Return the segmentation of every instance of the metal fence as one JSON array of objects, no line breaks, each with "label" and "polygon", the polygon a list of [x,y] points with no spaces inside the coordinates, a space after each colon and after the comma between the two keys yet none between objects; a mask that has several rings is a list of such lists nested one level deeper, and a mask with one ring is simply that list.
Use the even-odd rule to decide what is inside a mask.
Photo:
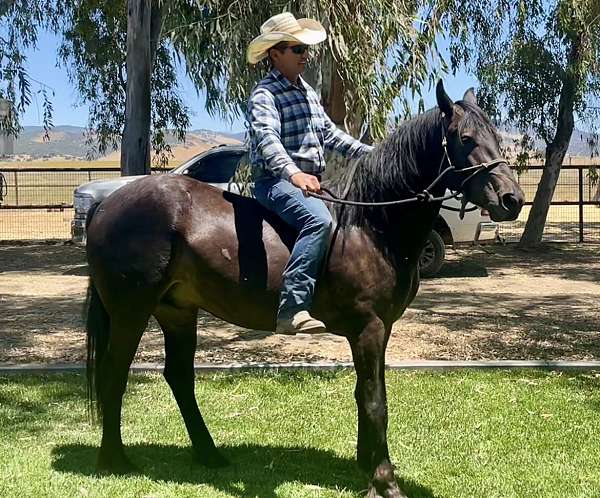
[{"label": "metal fence", "polygon": [[[73,189],[86,181],[116,177],[121,174],[118,168],[11,168],[0,168],[6,182],[6,194],[0,209],[0,241],[17,240],[70,239],[70,225],[74,215],[73,206]],[[594,185],[589,175],[589,166],[563,166],[549,212],[543,240],[552,241],[589,242],[600,243],[600,203],[598,197],[598,186]],[[542,173],[543,166],[534,166],[517,176],[525,193],[527,202],[518,220],[501,224],[501,235],[509,242],[519,241]]]},{"label": "metal fence", "polygon": [[[548,241],[575,242],[589,242],[600,243],[600,186],[592,180],[589,165],[564,165],[561,170],[558,182],[553,197],[544,229],[543,240]],[[531,166],[516,176],[525,194],[526,203],[518,219],[513,222],[504,222],[500,226],[501,235],[509,242],[518,242],[523,232],[544,167],[540,166]]]},{"label": "metal fence", "polygon": [[79,185],[92,180],[119,177],[120,168],[26,168],[12,167],[0,169],[5,181],[5,195],[0,210],[0,240],[22,240],[69,239],[71,222],[74,216],[73,203],[73,189]]}]

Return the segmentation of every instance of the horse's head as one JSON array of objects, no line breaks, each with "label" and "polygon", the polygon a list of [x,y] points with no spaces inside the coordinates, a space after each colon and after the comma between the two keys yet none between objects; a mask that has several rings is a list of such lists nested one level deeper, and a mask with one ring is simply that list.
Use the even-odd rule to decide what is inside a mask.
[{"label": "horse's head", "polygon": [[469,201],[489,211],[491,218],[495,221],[515,220],[518,216],[524,201],[524,195],[505,159],[501,157],[497,132],[487,116],[478,106],[472,89],[466,91],[462,101],[454,103],[445,92],[442,82],[437,84],[436,93],[438,105],[444,116],[445,135],[448,159],[457,170],[449,175],[451,189],[462,191],[464,202]]}]

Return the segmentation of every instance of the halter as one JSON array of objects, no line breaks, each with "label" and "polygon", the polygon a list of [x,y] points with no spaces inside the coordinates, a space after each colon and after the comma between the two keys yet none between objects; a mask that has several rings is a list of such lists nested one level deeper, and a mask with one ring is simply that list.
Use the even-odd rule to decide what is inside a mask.
[{"label": "halter", "polygon": [[445,158],[448,161],[449,167],[442,172],[435,181],[436,182],[447,172],[452,171],[456,173],[467,173],[471,172],[471,174],[461,182],[458,192],[456,192],[449,198],[458,198],[459,194],[462,194],[461,201],[461,208],[458,209],[442,205],[442,208],[453,211],[458,211],[461,221],[464,217],[464,213],[478,209],[476,207],[465,209],[467,201],[464,191],[465,185],[477,175],[485,171],[491,171],[500,164],[507,163],[506,158],[497,158],[493,160],[464,168],[458,169],[454,166],[448,153],[447,146],[447,138],[445,134],[442,143],[444,154],[442,158],[442,164]]},{"label": "halter", "polygon": [[[353,166],[348,181],[341,199],[328,189],[321,188],[329,196],[325,196],[310,192],[307,195],[329,202],[347,205],[369,207],[380,207],[405,204],[415,202],[442,202],[453,198],[458,199],[462,193],[460,209],[442,205],[441,207],[448,210],[459,212],[459,216],[461,220],[464,218],[464,213],[478,209],[476,207],[465,209],[467,201],[464,191],[465,185],[476,176],[485,171],[490,171],[500,164],[508,162],[503,158],[497,158],[490,161],[459,169],[454,166],[448,152],[446,135],[445,132],[442,141],[443,154],[438,170],[439,174],[427,188],[417,194],[413,197],[399,200],[378,202],[366,202],[345,200],[351,185],[358,166],[358,161]],[[444,176],[450,172],[459,173],[470,173],[470,175],[461,182],[458,190],[449,195],[438,197],[434,197],[430,192],[439,182]],[[449,166],[442,170],[445,159]]]}]

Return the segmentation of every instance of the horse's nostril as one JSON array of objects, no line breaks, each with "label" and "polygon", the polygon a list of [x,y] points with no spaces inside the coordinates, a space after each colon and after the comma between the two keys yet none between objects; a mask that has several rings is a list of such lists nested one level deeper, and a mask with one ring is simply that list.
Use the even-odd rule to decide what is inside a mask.
[{"label": "horse's nostril", "polygon": [[509,211],[513,211],[519,209],[521,205],[520,199],[512,193],[507,193],[502,196],[502,203],[505,208]]}]

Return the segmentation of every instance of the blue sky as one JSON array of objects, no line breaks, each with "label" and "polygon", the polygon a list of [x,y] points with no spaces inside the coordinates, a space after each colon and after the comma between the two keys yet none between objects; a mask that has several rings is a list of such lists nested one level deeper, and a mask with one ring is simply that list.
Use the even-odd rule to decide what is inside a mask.
[{"label": "blue sky", "polygon": [[[55,92],[52,100],[54,108],[53,125],[64,125],[85,126],[87,122],[88,109],[86,105],[82,104],[75,90],[71,87],[64,68],[57,67],[56,63],[59,38],[49,33],[40,33],[38,49],[28,53],[28,68],[30,76],[34,79],[43,82]],[[205,96],[202,92],[198,96],[194,87],[181,69],[179,79],[181,95],[193,113],[191,117],[191,129],[208,129],[218,131],[239,132],[244,131],[244,124],[239,118],[232,123],[210,116],[204,109]],[[444,81],[448,94],[455,100],[461,98],[465,90],[471,86],[477,86],[477,82],[473,77],[461,72],[455,77],[446,77]],[[34,99],[22,118],[21,124],[25,126],[42,126],[42,112],[40,102]],[[435,94],[434,89],[430,89],[424,96],[426,109],[435,105]]]},{"label": "blue sky", "polygon": [[[65,68],[57,67],[57,51],[59,44],[59,38],[49,33],[41,33],[37,50],[28,52],[28,59],[27,63],[29,74],[33,79],[43,82],[55,92],[52,101],[54,109],[53,121],[55,125],[64,125],[85,126],[87,122],[88,110],[87,106],[81,103],[77,93],[68,80]],[[243,124],[238,120],[231,125],[227,122],[217,118],[210,117],[204,109],[205,94],[197,95],[194,87],[186,77],[184,71],[181,71],[180,80],[180,91],[186,103],[194,113],[191,119],[193,129],[202,128],[223,131],[244,131]],[[42,116],[41,101],[34,100],[24,115],[21,122],[22,126],[42,126]],[[34,83],[32,90],[37,90]]]}]

